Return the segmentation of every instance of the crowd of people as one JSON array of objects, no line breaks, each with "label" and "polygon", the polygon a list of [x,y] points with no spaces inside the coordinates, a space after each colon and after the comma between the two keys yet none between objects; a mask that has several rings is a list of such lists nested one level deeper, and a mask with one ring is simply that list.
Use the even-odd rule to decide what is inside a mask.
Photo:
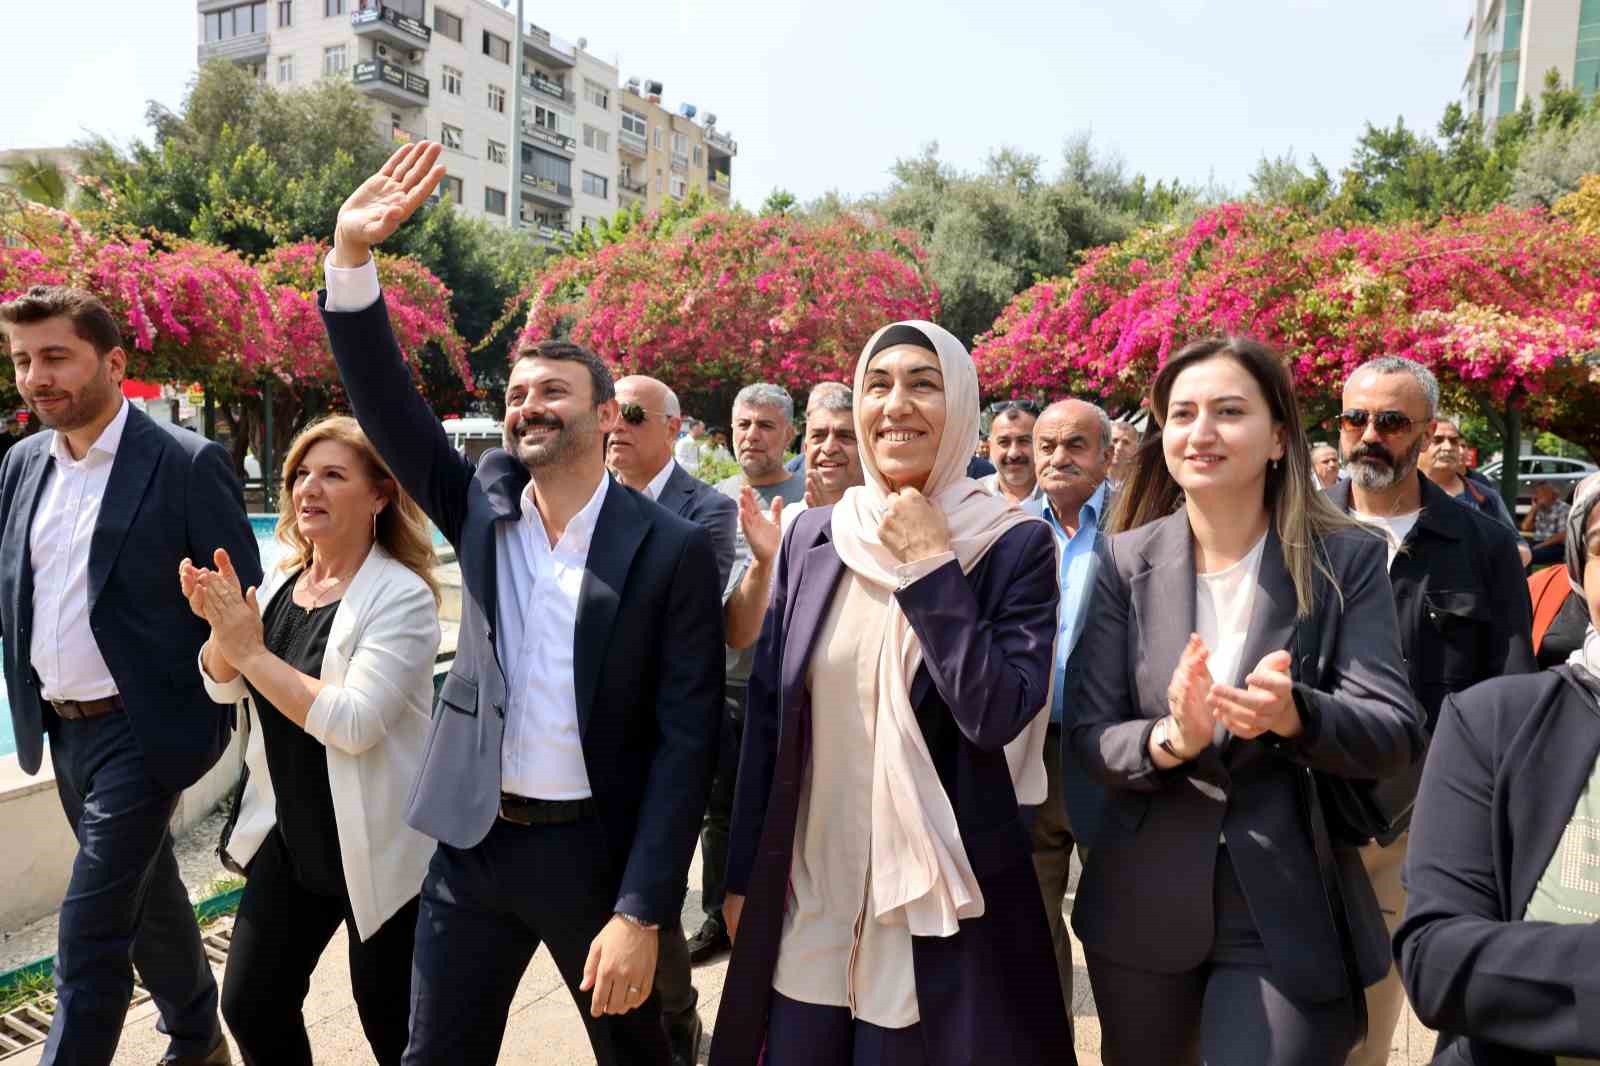
[{"label": "crowd of people", "polygon": [[[975,365],[959,339],[928,321],[891,322],[865,341],[851,380],[812,387],[802,416],[780,383],[745,386],[728,412],[735,475],[712,485],[695,476],[708,450],[664,381],[613,374],[590,350],[559,340],[520,345],[505,390],[504,446],[471,463],[452,448],[399,355],[371,256],[443,178],[436,144],[406,146],[345,201],[325,269],[324,320],[353,414],[315,422],[287,450],[277,532],[285,557],[263,575],[235,475],[221,446],[147,418],[120,395],[126,357],[115,320],[88,292],[43,286],[0,305],[0,324],[23,398],[45,427],[0,462],[0,624],[20,764],[38,771],[45,740],[79,849],[63,905],[46,1064],[110,1064],[137,973],[159,1008],[171,1065],[229,1063],[224,1021],[247,1064],[312,1063],[302,1010],[315,966],[342,925],[361,1028],[384,1066],[496,1062],[516,987],[539,945],[549,948],[602,1064],[693,1064],[708,1044],[712,1066],[1075,1062],[1067,898],[1073,861],[1083,869],[1069,919],[1084,948],[1108,1066],[1382,1064],[1407,996],[1450,1064],[1600,1059],[1596,853],[1600,804],[1600,549],[1600,478],[1580,484],[1570,505],[1541,496],[1525,544],[1501,503],[1460,473],[1460,436],[1426,367],[1397,356],[1370,361],[1345,383],[1337,444],[1310,445],[1283,358],[1250,338],[1202,338],[1174,352],[1151,385],[1143,431],[1082,398],[991,405],[986,445]],[[248,730],[244,776],[219,852],[248,877],[219,994],[179,877],[167,826],[181,793],[217,760],[233,728]],[[453,544],[461,571],[460,636],[436,700],[432,680],[441,627],[428,520]],[[732,953],[717,1018],[702,1019],[692,968]],[[698,928],[681,920],[696,843],[703,858]]]}]

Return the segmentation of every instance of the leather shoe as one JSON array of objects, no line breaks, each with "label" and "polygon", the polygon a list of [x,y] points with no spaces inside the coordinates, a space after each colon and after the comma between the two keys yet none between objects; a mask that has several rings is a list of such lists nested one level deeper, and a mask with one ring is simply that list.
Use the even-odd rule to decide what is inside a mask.
[{"label": "leather shoe", "polygon": [[168,1054],[159,1061],[158,1066],[233,1066],[226,1039],[219,1039],[217,1045],[206,1055],[180,1055]]},{"label": "leather shoe", "polygon": [[732,946],[722,921],[715,918],[708,917],[697,932],[687,940],[689,958],[692,965],[700,965],[709,961]]},{"label": "leather shoe", "polygon": [[669,1027],[667,1035],[669,1044],[671,1066],[695,1066],[698,1060],[703,1031],[703,1024],[697,1012],[690,1011],[688,1023],[681,1022]]}]

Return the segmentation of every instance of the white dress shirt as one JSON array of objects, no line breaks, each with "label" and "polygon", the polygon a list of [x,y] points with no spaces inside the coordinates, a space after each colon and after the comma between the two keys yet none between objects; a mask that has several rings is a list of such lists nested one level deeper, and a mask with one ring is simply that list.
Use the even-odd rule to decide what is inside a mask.
[{"label": "white dress shirt", "polygon": [[593,496],[571,520],[553,549],[534,499],[531,480],[523,492],[521,520],[497,523],[498,603],[498,649],[507,674],[506,714],[501,755],[502,790],[518,796],[551,800],[584,799],[592,795],[581,744],[574,673],[575,631],[580,595],[593,534],[610,484],[610,477],[603,474]]},{"label": "white dress shirt", "polygon": [[29,533],[34,585],[33,596],[34,627],[30,645],[30,657],[45,699],[85,701],[111,696],[119,691],[90,629],[89,578],[90,547],[117,450],[127,422],[129,403],[123,398],[118,412],[81,459],[73,459],[63,434],[55,431],[50,445],[55,469],[50,473]]},{"label": "white dress shirt", "polygon": [[697,474],[700,461],[700,446],[698,441],[690,435],[686,434],[674,444],[674,455],[677,462],[684,467],[692,474]]},{"label": "white dress shirt", "polygon": [[659,501],[659,497],[667,482],[671,477],[676,465],[673,459],[669,458],[663,467],[644,488],[643,494],[653,501]]}]

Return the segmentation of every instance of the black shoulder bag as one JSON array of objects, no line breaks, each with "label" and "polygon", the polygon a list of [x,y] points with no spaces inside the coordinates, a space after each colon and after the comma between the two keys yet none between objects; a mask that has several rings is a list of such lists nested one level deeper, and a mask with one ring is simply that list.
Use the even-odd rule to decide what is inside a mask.
[{"label": "black shoulder bag", "polygon": [[[243,800],[249,777],[249,765],[241,759],[240,775],[232,791],[228,816],[220,832],[216,852],[221,865],[232,874],[242,877],[247,876],[247,871],[232,858],[227,849],[241,812]],[[250,717],[248,700],[242,700],[240,712],[244,717],[246,740],[248,746],[248,732],[253,724]]]}]

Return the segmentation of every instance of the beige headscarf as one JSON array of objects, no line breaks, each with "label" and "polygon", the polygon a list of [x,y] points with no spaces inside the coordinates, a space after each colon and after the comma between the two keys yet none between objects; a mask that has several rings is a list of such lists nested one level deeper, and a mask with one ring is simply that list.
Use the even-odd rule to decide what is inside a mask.
[{"label": "beige headscarf", "polygon": [[[875,685],[877,708],[873,764],[871,879],[877,920],[886,924],[905,923],[914,936],[953,936],[959,920],[983,915],[984,902],[961,839],[952,804],[942,786],[910,701],[910,685],[923,658],[923,648],[903,612],[895,601],[883,615]],[[922,492],[946,517],[956,558],[964,573],[969,572],[1008,529],[1033,519],[965,475],[978,438],[979,396],[975,367],[967,350],[951,333],[932,323],[908,320],[879,329],[862,351],[854,375],[855,421],[866,483],[850,488],[832,512],[831,531],[837,554],[857,578],[880,588],[899,588],[898,561],[877,537],[891,491],[875,464],[871,444],[861,420],[861,399],[868,362],[876,353],[906,343],[935,352],[942,370],[947,415],[934,466]]]}]

